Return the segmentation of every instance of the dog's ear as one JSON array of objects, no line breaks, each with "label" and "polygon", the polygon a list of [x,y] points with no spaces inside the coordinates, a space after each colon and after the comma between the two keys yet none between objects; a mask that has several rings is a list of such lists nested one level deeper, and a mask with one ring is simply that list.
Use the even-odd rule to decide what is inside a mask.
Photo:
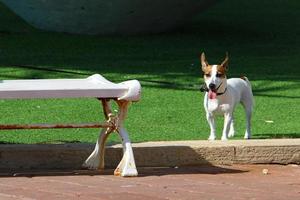
[{"label": "dog's ear", "polygon": [[204,52],[202,52],[200,60],[201,60],[202,70],[203,71],[205,71],[205,68],[209,65],[206,59]]},{"label": "dog's ear", "polygon": [[228,52],[226,52],[226,56],[224,60],[221,65],[226,71],[228,69],[228,65],[229,59]]}]

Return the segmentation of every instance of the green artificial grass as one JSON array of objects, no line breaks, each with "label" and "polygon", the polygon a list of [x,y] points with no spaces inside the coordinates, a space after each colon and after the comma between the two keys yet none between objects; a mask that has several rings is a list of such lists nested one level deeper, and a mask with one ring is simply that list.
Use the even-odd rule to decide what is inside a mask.
[{"label": "green artificial grass", "polygon": [[[201,52],[205,50],[208,61],[212,64],[220,63],[224,57],[227,50],[230,54],[229,77],[247,76],[251,81],[255,98],[255,105],[252,123],[253,138],[300,138],[300,66],[300,37],[299,14],[300,2],[296,0],[284,1],[266,1],[256,0],[250,1],[224,0],[202,13],[190,24],[179,30],[163,34],[140,36],[83,36],[39,31],[29,26],[6,8],[0,4],[0,79],[68,78],[83,78],[95,73],[100,73],[111,81],[118,82],[130,79],[137,79],[141,82],[143,89],[141,101],[133,104],[130,108],[126,126],[132,142],[171,140],[184,140],[207,139],[209,131],[203,107],[203,94],[198,90],[203,80],[198,58]],[[72,123],[97,122],[103,120],[101,106],[96,99],[45,99],[43,100],[0,100],[0,123]],[[99,129],[64,129],[55,130],[0,131],[0,139],[1,143],[50,143],[73,142],[95,142]],[[243,108],[239,105],[235,112],[236,140],[243,137],[245,126],[245,118]],[[217,123],[219,140],[222,131],[223,119],[218,117]],[[114,133],[110,138],[110,143],[120,142]],[[29,68],[14,67],[14,65],[30,65],[38,68]]]}]

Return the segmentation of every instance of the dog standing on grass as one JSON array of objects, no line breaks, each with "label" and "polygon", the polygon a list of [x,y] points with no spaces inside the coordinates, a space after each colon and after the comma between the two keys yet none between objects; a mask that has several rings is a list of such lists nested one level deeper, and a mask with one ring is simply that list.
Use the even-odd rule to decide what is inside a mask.
[{"label": "dog standing on grass", "polygon": [[209,140],[216,140],[215,114],[224,114],[224,125],[221,140],[226,141],[228,137],[234,137],[234,124],[233,113],[234,109],[239,102],[243,105],[246,113],[246,129],[244,137],[246,139],[250,139],[251,135],[251,118],[253,106],[253,96],[252,92],[251,85],[247,77],[227,79],[226,74],[228,67],[228,62],[229,58],[227,53],[225,60],[219,65],[209,65],[207,61],[204,53],[201,54],[201,60],[202,70],[204,74],[204,79],[205,83],[202,87],[202,91],[206,91],[204,99],[204,106],[206,113],[207,120],[209,124],[210,128],[210,133]]}]

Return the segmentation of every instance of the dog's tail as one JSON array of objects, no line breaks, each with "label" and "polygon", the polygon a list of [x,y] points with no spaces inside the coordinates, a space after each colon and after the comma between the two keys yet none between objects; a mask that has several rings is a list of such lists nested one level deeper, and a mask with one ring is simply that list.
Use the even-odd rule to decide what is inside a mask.
[{"label": "dog's tail", "polygon": [[252,88],[251,84],[249,80],[246,76],[242,76],[241,79],[243,79],[245,81],[249,88],[248,87],[249,93],[244,94],[247,95],[243,97],[249,100],[247,102],[249,109],[250,107],[252,111],[254,104],[254,100],[253,95]]},{"label": "dog's tail", "polygon": [[246,80],[246,82],[250,87],[251,89],[251,84],[249,80],[246,76],[241,76],[240,78],[244,80],[245,82]]}]

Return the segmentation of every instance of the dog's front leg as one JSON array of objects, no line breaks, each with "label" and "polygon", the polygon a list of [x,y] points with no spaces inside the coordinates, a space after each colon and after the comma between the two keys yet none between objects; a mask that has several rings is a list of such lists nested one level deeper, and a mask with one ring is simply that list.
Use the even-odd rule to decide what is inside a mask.
[{"label": "dog's front leg", "polygon": [[210,135],[208,139],[209,140],[215,140],[216,138],[216,132],[215,121],[214,117],[212,113],[207,113],[207,120],[209,124],[210,128]]},{"label": "dog's front leg", "polygon": [[228,137],[229,129],[230,131],[230,126],[232,122],[233,117],[232,114],[233,113],[225,113],[224,116],[224,125],[223,129],[222,136],[221,140],[226,141]]}]

